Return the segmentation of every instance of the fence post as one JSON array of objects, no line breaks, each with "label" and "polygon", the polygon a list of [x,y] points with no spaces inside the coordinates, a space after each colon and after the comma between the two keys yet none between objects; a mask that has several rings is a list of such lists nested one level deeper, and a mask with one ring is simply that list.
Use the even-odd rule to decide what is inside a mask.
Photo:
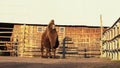
[{"label": "fence post", "polygon": [[63,43],[63,48],[62,46],[63,50],[63,53],[62,51],[63,56],[62,57],[63,59],[66,58],[65,53],[66,53],[65,46],[65,42],[66,38],[64,38]]}]

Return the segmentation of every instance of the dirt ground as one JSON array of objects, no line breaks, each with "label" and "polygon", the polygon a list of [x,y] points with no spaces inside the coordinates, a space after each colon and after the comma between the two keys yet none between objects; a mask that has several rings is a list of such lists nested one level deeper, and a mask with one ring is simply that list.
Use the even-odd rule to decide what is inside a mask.
[{"label": "dirt ground", "polygon": [[59,59],[43,58],[37,57],[33,58],[13,57],[6,57],[0,56],[0,68],[120,68],[120,61],[110,61],[109,59],[101,58],[73,58]]}]

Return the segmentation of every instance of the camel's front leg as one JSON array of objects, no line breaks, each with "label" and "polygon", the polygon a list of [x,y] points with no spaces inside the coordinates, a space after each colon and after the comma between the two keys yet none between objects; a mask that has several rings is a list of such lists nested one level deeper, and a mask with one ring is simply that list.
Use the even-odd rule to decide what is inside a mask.
[{"label": "camel's front leg", "polygon": [[56,49],[53,49],[54,57],[55,59],[56,57]]}]

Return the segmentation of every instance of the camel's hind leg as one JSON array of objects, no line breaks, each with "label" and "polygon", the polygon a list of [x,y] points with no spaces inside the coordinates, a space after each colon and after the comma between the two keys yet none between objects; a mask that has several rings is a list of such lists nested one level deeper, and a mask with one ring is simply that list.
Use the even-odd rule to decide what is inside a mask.
[{"label": "camel's hind leg", "polygon": [[[51,51],[50,49],[47,49],[46,55],[48,56],[46,57],[52,58]],[[49,53],[49,57],[48,55]]]},{"label": "camel's hind leg", "polygon": [[44,49],[44,48],[41,44],[41,57],[43,57]]},{"label": "camel's hind leg", "polygon": [[49,50],[47,48],[46,51],[46,57],[48,57]]},{"label": "camel's hind leg", "polygon": [[56,57],[56,49],[53,49],[54,57],[55,59]]}]

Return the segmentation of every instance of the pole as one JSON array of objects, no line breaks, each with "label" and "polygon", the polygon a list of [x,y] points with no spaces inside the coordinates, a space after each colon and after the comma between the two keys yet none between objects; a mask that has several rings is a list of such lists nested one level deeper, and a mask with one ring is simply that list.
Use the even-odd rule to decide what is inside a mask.
[{"label": "pole", "polygon": [[103,35],[102,37],[103,30],[102,19],[102,15],[100,15],[100,24],[101,36],[100,42],[101,50],[101,56],[102,58],[103,48],[102,43],[102,39]]},{"label": "pole", "polygon": [[65,59],[66,58],[65,53],[66,53],[65,48],[65,44],[66,38],[64,38],[63,43],[63,50],[62,54],[63,52],[63,57],[61,58]]},{"label": "pole", "polygon": [[21,55],[23,58],[24,54],[25,49],[24,51],[25,45],[25,34],[26,24],[24,24],[23,27],[24,27],[23,30],[23,45],[22,49],[23,47],[22,51],[23,50]]}]

